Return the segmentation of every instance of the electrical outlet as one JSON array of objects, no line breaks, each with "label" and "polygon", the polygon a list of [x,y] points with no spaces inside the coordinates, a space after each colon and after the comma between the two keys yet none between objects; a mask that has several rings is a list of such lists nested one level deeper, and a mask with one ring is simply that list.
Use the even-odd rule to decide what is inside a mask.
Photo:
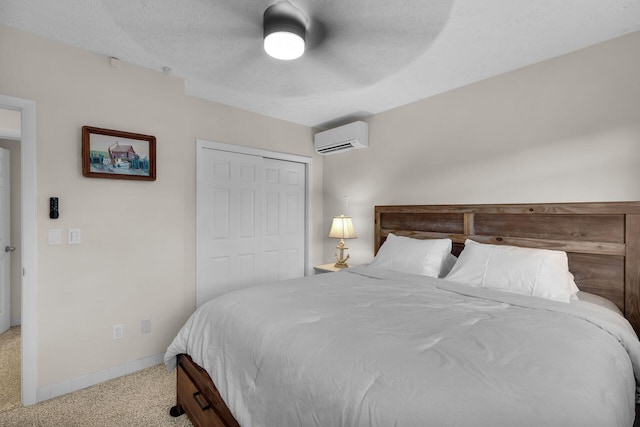
[{"label": "electrical outlet", "polygon": [[151,331],[151,319],[145,319],[141,321],[141,333],[143,334],[150,333]]},{"label": "electrical outlet", "polygon": [[122,338],[124,334],[124,326],[121,324],[117,324],[119,325],[113,325],[113,340],[118,340]]}]

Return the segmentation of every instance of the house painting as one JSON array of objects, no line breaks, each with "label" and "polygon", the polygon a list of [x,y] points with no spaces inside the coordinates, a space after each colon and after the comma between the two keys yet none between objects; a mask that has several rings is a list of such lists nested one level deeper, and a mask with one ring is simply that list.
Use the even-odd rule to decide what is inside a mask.
[{"label": "house painting", "polygon": [[119,159],[124,160],[132,161],[136,156],[135,151],[131,145],[121,145],[117,142],[108,148],[109,155],[114,163]]}]

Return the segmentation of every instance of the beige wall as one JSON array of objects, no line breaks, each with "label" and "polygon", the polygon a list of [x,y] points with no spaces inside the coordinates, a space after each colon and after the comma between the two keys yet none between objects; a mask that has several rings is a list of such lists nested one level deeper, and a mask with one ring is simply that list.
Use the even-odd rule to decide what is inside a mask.
[{"label": "beige wall", "polygon": [[[185,96],[182,79],[123,63],[119,69],[110,67],[108,58],[90,53],[5,27],[0,26],[0,94],[35,100],[37,113],[38,232],[38,387],[46,387],[163,352],[179,328],[194,309],[195,267],[195,137],[313,157],[312,265],[321,261],[322,158],[314,155],[310,129]],[[80,128],[87,125],[154,135],[157,139],[157,181],[149,182],[83,178],[81,170],[80,151]],[[67,228],[81,228],[81,245],[48,246],[47,229],[60,228],[66,238]],[[48,219],[48,199],[52,195],[60,198],[60,219]],[[124,324],[124,339],[112,341],[112,324]],[[152,319],[152,333],[143,335],[139,332],[141,319]]]},{"label": "beige wall", "polygon": [[0,108],[0,135],[3,135],[4,137],[19,138],[21,131],[21,115],[19,111],[4,109]]},{"label": "beige wall", "polygon": [[[353,263],[368,262],[373,255],[373,205],[385,204],[505,203],[640,200],[640,41],[640,32],[632,34],[376,115],[370,118],[370,148],[326,157],[324,164],[324,229],[329,230],[329,216],[342,212],[342,195],[349,195],[349,204],[344,213],[352,215],[359,238],[348,242]],[[331,259],[336,241],[325,238],[325,261]]]}]

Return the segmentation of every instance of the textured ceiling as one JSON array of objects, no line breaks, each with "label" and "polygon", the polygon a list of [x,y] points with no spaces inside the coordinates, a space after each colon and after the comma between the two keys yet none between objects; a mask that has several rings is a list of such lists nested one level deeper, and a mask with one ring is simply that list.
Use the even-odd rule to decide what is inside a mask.
[{"label": "textured ceiling", "polygon": [[278,61],[266,55],[262,48],[262,13],[277,0],[0,0],[0,23],[159,71],[167,67],[171,74],[184,78],[187,94],[313,127],[324,127],[383,111],[622,35],[640,29],[640,0],[289,0],[307,16],[308,46],[304,56],[294,61]]}]

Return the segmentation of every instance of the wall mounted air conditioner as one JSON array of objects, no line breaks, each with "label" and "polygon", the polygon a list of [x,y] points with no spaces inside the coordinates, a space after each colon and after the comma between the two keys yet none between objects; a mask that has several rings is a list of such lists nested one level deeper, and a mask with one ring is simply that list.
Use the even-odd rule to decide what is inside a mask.
[{"label": "wall mounted air conditioner", "polygon": [[315,150],[320,154],[325,155],[356,149],[368,148],[368,123],[361,121],[357,121],[352,123],[315,134],[314,139]]}]

